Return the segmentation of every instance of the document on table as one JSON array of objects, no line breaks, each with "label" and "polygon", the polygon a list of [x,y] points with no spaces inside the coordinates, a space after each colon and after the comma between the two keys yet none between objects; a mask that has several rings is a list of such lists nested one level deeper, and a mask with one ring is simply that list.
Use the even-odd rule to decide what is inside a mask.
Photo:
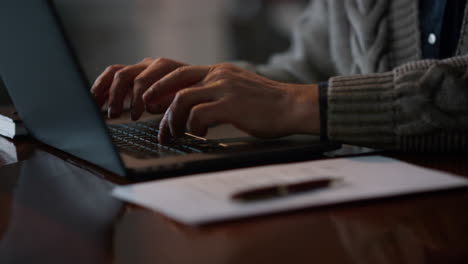
[{"label": "document on table", "polygon": [[[195,225],[289,210],[334,204],[353,201],[372,199],[468,186],[468,179],[450,174],[424,168],[381,156],[366,156],[364,157],[343,158],[250,168],[219,172],[209,173],[118,187],[113,190],[113,195],[118,198],[154,210],[183,223]],[[232,195],[238,192],[278,184],[291,184],[325,177],[338,178],[343,180],[322,189],[277,198],[248,202],[241,202],[231,199]]]}]

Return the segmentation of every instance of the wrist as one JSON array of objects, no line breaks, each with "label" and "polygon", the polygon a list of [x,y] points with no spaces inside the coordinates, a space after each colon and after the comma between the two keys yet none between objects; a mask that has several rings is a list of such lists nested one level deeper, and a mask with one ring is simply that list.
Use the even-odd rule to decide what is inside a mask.
[{"label": "wrist", "polygon": [[292,127],[294,129],[294,133],[309,134],[320,134],[320,118],[319,95],[319,89],[318,85],[314,84],[308,84],[306,85],[294,85],[293,92],[292,119],[293,122]]}]

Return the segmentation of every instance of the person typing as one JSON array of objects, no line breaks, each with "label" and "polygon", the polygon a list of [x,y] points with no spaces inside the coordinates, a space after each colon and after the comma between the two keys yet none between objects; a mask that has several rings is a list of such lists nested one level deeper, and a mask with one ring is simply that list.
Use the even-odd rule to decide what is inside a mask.
[{"label": "person typing", "polygon": [[165,143],[171,136],[178,137],[186,131],[196,135],[204,135],[212,124],[228,123],[256,137],[270,138],[300,133],[319,134],[333,141],[376,148],[406,151],[464,151],[468,149],[468,91],[467,87],[468,45],[468,34],[462,25],[468,20],[465,1],[357,0],[344,1],[312,0],[296,24],[291,47],[287,52],[274,55],[266,65],[253,65],[246,62],[225,63],[203,66],[195,66],[163,58],[147,58],[134,65],[111,65],[98,77],[91,90],[99,105],[108,104],[109,118],[121,115],[124,98],[130,93],[132,100],[131,111],[133,120],[138,120],[144,111],[156,114],[165,113],[160,125],[159,141]]}]

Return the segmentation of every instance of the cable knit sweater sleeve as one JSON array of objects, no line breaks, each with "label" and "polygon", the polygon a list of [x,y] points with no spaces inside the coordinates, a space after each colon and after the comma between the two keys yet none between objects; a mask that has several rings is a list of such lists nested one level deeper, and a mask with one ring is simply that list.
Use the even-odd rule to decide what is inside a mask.
[{"label": "cable knit sweater sleeve", "polygon": [[379,148],[409,151],[468,151],[468,84],[466,71],[468,63],[468,56],[460,56],[441,61],[429,60],[412,62],[399,67],[390,72],[342,77],[331,78],[329,84],[329,115],[328,126],[329,136],[332,140]]},{"label": "cable knit sweater sleeve", "polygon": [[421,60],[420,36],[418,16],[418,1],[410,0],[312,0],[296,26],[292,46],[287,52],[274,56],[267,65],[256,66],[245,64],[238,64],[274,80],[289,82],[315,83],[329,79],[328,100],[328,135],[331,140],[352,144],[377,148],[407,151],[468,151],[468,87],[467,76],[468,56],[461,56],[468,53],[468,12],[466,12],[457,53],[459,56],[440,61],[434,60]]}]

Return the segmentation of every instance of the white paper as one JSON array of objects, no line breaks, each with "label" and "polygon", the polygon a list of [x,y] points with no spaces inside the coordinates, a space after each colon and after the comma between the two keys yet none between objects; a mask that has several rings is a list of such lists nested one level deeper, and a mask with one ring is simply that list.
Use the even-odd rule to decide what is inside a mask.
[{"label": "white paper", "polygon": [[[114,189],[113,195],[118,198],[155,210],[185,224],[202,224],[222,220],[238,218],[281,211],[367,199],[372,199],[421,192],[468,186],[468,180],[457,176],[416,166],[392,159],[379,156],[368,156],[363,157],[332,159],[281,165],[276,165],[219,172],[209,173],[131,185]],[[298,182],[318,178],[323,178],[323,176],[343,179],[327,188],[273,199],[251,202],[240,202],[232,200],[231,196],[238,192],[256,187],[269,186],[274,184]]]}]

